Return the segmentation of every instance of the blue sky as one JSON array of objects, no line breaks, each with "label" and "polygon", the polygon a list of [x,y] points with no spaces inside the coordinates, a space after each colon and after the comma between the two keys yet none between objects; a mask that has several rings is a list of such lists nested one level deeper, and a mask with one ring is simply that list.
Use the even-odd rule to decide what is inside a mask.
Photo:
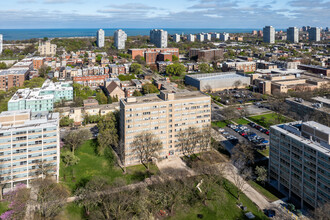
[{"label": "blue sky", "polygon": [[108,0],[0,0],[0,29],[11,28],[122,28],[238,28],[260,28],[266,25],[272,25],[278,28],[286,28],[289,26],[295,26],[299,27],[305,25],[325,27],[330,25],[330,0],[219,0],[169,0],[165,1],[153,0],[122,0],[118,1]]}]

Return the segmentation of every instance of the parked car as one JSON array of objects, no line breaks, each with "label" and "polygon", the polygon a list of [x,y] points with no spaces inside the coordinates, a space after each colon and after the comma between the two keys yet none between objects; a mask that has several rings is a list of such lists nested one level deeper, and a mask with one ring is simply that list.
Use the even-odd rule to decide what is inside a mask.
[{"label": "parked car", "polygon": [[219,132],[223,132],[226,131],[222,128],[219,128],[218,130]]},{"label": "parked car", "polygon": [[269,130],[266,130],[264,133],[268,135],[269,135],[270,131],[269,133]]},{"label": "parked car", "polygon": [[230,134],[226,131],[222,132],[223,135],[228,135]]}]

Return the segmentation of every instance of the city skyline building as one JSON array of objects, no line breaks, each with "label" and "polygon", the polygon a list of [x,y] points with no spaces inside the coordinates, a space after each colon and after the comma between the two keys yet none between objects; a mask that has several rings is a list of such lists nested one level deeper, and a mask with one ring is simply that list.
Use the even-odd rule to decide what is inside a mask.
[{"label": "city skyline building", "polygon": [[196,36],[192,34],[190,34],[187,36],[187,40],[190,42],[195,42],[195,40]]},{"label": "city skyline building", "polygon": [[289,27],[287,30],[287,40],[293,43],[298,43],[299,41],[299,29],[296,27]]},{"label": "city skyline building", "polygon": [[49,168],[48,173],[58,181],[59,173],[60,156],[59,117],[59,113],[49,113],[47,112],[33,113],[29,110],[22,111],[5,111],[0,113],[0,154],[1,170],[0,168],[1,183],[4,184],[5,191],[12,189],[18,184],[22,183],[27,185],[29,187],[30,180],[37,178],[43,177],[44,174],[40,174],[41,166],[47,165]]},{"label": "city skyline building", "polygon": [[100,48],[104,47],[105,35],[105,33],[103,29],[99,29],[97,32],[97,46]]},{"label": "city skyline building", "polygon": [[320,41],[320,28],[318,27],[312,27],[308,29],[309,39],[309,41],[316,41],[316,42]]},{"label": "city skyline building", "polygon": [[180,42],[181,38],[182,37],[178,34],[174,34],[173,37],[173,41],[177,43]]},{"label": "city skyline building", "polygon": [[229,33],[224,33],[226,32],[220,34],[220,40],[223,41],[227,41],[229,38]]},{"label": "city skyline building", "polygon": [[127,34],[121,29],[119,29],[114,32],[114,42],[115,46],[118,50],[122,50],[125,49],[125,43],[127,39]]},{"label": "city skyline building", "polygon": [[266,43],[272,44],[275,43],[275,28],[272,26],[265,26],[263,29],[263,42]]},{"label": "city skyline building", "polygon": [[200,33],[201,34],[197,34],[197,39],[199,42],[203,42],[205,39],[205,35]]},{"label": "city skyline building", "polygon": [[167,47],[168,35],[167,31],[165,31],[162,29],[152,29],[150,32],[150,42],[154,44],[155,44],[156,47],[161,48],[165,48]]},{"label": "city skyline building", "polygon": [[285,124],[270,126],[270,133],[269,177],[269,181],[275,188],[283,193],[300,208],[316,208],[330,201],[330,193],[329,195],[330,181],[329,165],[330,157],[330,128],[326,126],[313,121],[303,122],[299,121]]}]

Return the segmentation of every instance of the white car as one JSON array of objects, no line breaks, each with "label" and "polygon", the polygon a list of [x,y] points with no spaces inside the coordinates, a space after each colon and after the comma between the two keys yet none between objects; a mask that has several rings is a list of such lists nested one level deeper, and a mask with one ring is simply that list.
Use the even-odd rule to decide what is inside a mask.
[{"label": "white car", "polygon": [[226,131],[222,128],[219,128],[218,130],[219,132],[223,132]]}]

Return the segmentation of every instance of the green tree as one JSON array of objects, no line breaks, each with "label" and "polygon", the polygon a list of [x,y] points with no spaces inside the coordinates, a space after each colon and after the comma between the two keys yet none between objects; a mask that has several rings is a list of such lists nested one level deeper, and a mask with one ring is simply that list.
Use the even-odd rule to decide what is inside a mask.
[{"label": "green tree", "polygon": [[141,73],[142,71],[142,69],[140,68],[142,68],[140,64],[138,63],[132,63],[130,67],[130,72],[136,75]]},{"label": "green tree", "polygon": [[112,98],[113,97],[109,96],[107,98],[107,104],[112,104],[113,100],[112,102]]},{"label": "green tree", "polygon": [[214,71],[212,67],[208,66],[210,65],[206,63],[201,63],[198,68],[200,72],[205,73],[209,73]]},{"label": "green tree", "polygon": [[159,91],[155,85],[148,83],[144,85],[143,84],[142,89],[144,94],[156,93],[160,92]]},{"label": "green tree", "polygon": [[100,104],[107,104],[108,100],[104,93],[102,92],[104,91],[99,91],[98,93],[97,91],[96,98],[96,99],[99,103]]},{"label": "green tree", "polygon": [[255,169],[255,173],[257,176],[256,180],[259,182],[261,182],[263,185],[267,180],[267,169],[265,167],[261,166],[257,166]]},{"label": "green tree", "polygon": [[62,117],[60,120],[60,127],[72,126],[74,122],[74,120],[69,118],[69,116],[64,116],[66,117]]},{"label": "green tree", "polygon": [[6,63],[2,62],[0,62],[0,69],[6,69],[7,67]]},{"label": "green tree", "polygon": [[106,149],[110,149],[113,147],[117,147],[119,138],[117,128],[117,123],[115,114],[111,112],[106,115],[103,119],[98,122],[97,126],[99,130],[98,139],[97,137],[98,145],[97,150],[100,155],[104,155],[106,151]]},{"label": "green tree", "polygon": [[183,65],[179,63],[173,63],[175,64],[168,65],[166,68],[166,72],[167,74],[172,76],[173,75],[179,76],[183,74],[183,72],[184,74],[186,70],[184,66],[185,65]]},{"label": "green tree", "polygon": [[35,77],[37,78],[32,78],[34,79],[24,81],[24,88],[37,88],[41,87],[45,80],[45,78],[39,77]]},{"label": "green tree", "polygon": [[71,166],[78,164],[80,160],[79,157],[75,156],[71,151],[66,151],[64,152],[63,152],[61,156],[62,156],[62,160],[64,163],[66,167]]},{"label": "green tree", "polygon": [[139,90],[135,90],[133,94],[133,96],[143,96],[143,95]]},{"label": "green tree", "polygon": [[177,56],[173,55],[172,56],[172,60],[173,62],[178,61],[179,61],[179,58]]}]

